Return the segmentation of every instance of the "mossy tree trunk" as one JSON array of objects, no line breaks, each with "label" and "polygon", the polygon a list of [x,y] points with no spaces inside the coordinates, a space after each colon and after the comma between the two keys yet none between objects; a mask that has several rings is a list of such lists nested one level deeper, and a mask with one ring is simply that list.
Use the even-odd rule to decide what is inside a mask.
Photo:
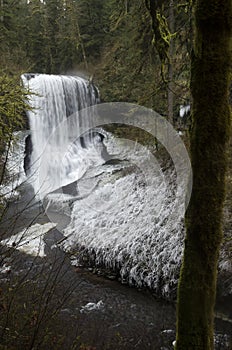
[{"label": "mossy tree trunk", "polygon": [[193,99],[192,115],[193,123],[191,138],[191,157],[193,172],[193,187],[191,200],[186,215],[186,226],[187,232],[186,236],[184,254],[179,283],[177,306],[177,329],[176,350],[210,350],[214,349],[213,333],[214,329],[214,309],[216,289],[217,269],[219,250],[222,237],[222,210],[225,193],[225,176],[227,159],[227,146],[230,128],[230,112],[228,100],[229,84],[229,70],[231,62],[231,48],[232,0],[196,0],[194,4],[195,32],[195,40],[191,66],[191,91]]},{"label": "mossy tree trunk", "polygon": [[[169,51],[168,74],[168,89],[167,93],[168,97],[168,121],[172,124],[173,124],[174,110],[174,87],[173,80],[174,74],[173,70],[174,50],[174,38],[172,37],[170,38]],[[174,5],[174,1],[170,0],[169,5],[169,17],[168,22],[169,26],[170,34],[174,35],[175,30],[175,26]]]}]

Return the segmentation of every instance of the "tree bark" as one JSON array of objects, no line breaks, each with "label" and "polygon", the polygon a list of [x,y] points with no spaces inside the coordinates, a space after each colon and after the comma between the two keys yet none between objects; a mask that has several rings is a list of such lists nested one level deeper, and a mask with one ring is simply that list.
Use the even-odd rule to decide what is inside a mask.
[{"label": "tree bark", "polygon": [[191,61],[191,91],[193,99],[192,113],[193,125],[191,135],[191,155],[193,174],[193,187],[191,200],[186,215],[186,236],[184,254],[178,290],[177,311],[177,336],[175,350],[214,350],[213,329],[218,257],[222,235],[222,211],[225,192],[225,177],[227,158],[227,147],[230,129],[230,112],[228,100],[229,90],[229,74],[231,61],[232,5],[232,0],[195,0],[195,44]]},{"label": "tree bark", "polygon": [[[172,36],[170,39],[169,53],[168,74],[168,121],[173,124],[173,119],[174,115],[173,111],[174,105],[174,95],[173,91],[174,87],[173,80],[173,68],[174,48],[174,41]],[[170,0],[169,5],[169,21],[168,19],[169,24],[169,28],[171,35],[173,35],[175,30],[175,25],[174,8],[174,4],[173,0]]]},{"label": "tree bark", "polygon": [[0,17],[0,21],[3,22],[4,22],[4,18],[3,14],[4,8],[4,4],[3,0],[1,0],[0,4],[1,6],[1,11],[2,13]]}]

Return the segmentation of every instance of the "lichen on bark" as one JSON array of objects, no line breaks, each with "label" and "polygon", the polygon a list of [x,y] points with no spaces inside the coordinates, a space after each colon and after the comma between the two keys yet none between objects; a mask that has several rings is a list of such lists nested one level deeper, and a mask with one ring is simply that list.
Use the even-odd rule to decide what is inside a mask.
[{"label": "lichen on bark", "polygon": [[230,131],[230,111],[228,98],[229,92],[231,53],[232,13],[232,0],[226,0],[222,3],[218,0],[196,0],[195,5],[195,41],[191,61],[191,91],[193,100],[192,113],[193,125],[191,135],[191,158],[193,173],[193,185],[191,201],[186,214],[186,236],[184,254],[178,290],[177,311],[177,336],[175,350],[210,350],[214,349],[213,332],[215,295],[216,291],[217,268],[219,252],[222,236],[222,212],[225,193],[225,179],[227,159],[227,147]]}]

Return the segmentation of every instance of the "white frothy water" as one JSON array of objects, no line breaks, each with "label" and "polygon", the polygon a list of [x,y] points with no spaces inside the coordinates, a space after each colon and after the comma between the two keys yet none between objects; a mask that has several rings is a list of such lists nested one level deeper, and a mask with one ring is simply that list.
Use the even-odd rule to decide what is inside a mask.
[{"label": "white frothy water", "polygon": [[[89,152],[81,147],[78,140],[70,145],[70,138],[78,134],[81,127],[88,129],[89,117],[82,118],[82,126],[78,118],[72,118],[72,124],[69,129],[66,123],[61,124],[71,115],[75,113],[78,116],[78,111],[97,103],[98,99],[97,91],[95,87],[82,78],[74,76],[63,76],[40,74],[24,74],[22,78],[24,86],[29,88],[32,93],[30,97],[30,103],[33,109],[28,113],[30,125],[32,143],[33,147],[31,157],[31,166],[30,173],[35,191],[41,197],[59,187],[77,179],[83,174],[88,166]],[[100,159],[94,147],[92,148],[93,157]],[[57,128],[62,124],[62,132],[56,133]],[[41,157],[43,157],[43,163],[41,163]],[[46,147],[46,154],[43,153]]]},{"label": "white frothy water", "polygon": [[[112,176],[110,180],[101,183],[88,197],[74,202],[71,215],[71,222],[63,233],[68,237],[63,244],[64,249],[73,253],[83,249],[83,254],[90,259],[91,263],[117,271],[123,281],[135,286],[152,288],[160,295],[170,297],[176,288],[179,270],[181,262],[184,234],[183,223],[178,213],[170,222],[168,217],[172,211],[175,194],[174,186],[175,170],[170,170],[168,175],[169,180],[163,176],[163,170],[157,165],[157,169],[146,169],[146,178],[143,171],[136,171],[123,177],[116,177]],[[127,158],[130,158],[132,163],[136,163],[136,159],[147,157],[149,160],[150,155],[141,148],[135,152],[127,149]],[[120,152],[121,143],[117,145],[117,139],[112,139],[108,141],[114,145],[114,153]],[[125,147],[121,152],[126,153]]]}]

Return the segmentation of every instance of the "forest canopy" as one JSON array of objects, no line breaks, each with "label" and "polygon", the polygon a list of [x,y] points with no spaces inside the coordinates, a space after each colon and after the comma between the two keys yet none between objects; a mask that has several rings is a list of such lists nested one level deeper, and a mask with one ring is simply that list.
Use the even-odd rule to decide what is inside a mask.
[{"label": "forest canopy", "polygon": [[[1,5],[0,20],[0,31],[1,71],[10,74],[19,74],[25,72],[34,72],[52,74],[68,73],[84,74],[88,77],[93,76],[95,83],[100,87],[102,102],[116,101],[133,102],[152,108],[163,115],[174,121],[178,118],[180,105],[185,105],[189,103],[189,66],[191,46],[191,9],[189,4],[180,5],[176,0],[171,7],[169,1],[157,2],[155,9],[150,6],[149,1],[141,0],[89,0],[51,0],[47,1],[35,0],[2,0]],[[151,10],[156,12],[156,21],[151,20]]]}]

